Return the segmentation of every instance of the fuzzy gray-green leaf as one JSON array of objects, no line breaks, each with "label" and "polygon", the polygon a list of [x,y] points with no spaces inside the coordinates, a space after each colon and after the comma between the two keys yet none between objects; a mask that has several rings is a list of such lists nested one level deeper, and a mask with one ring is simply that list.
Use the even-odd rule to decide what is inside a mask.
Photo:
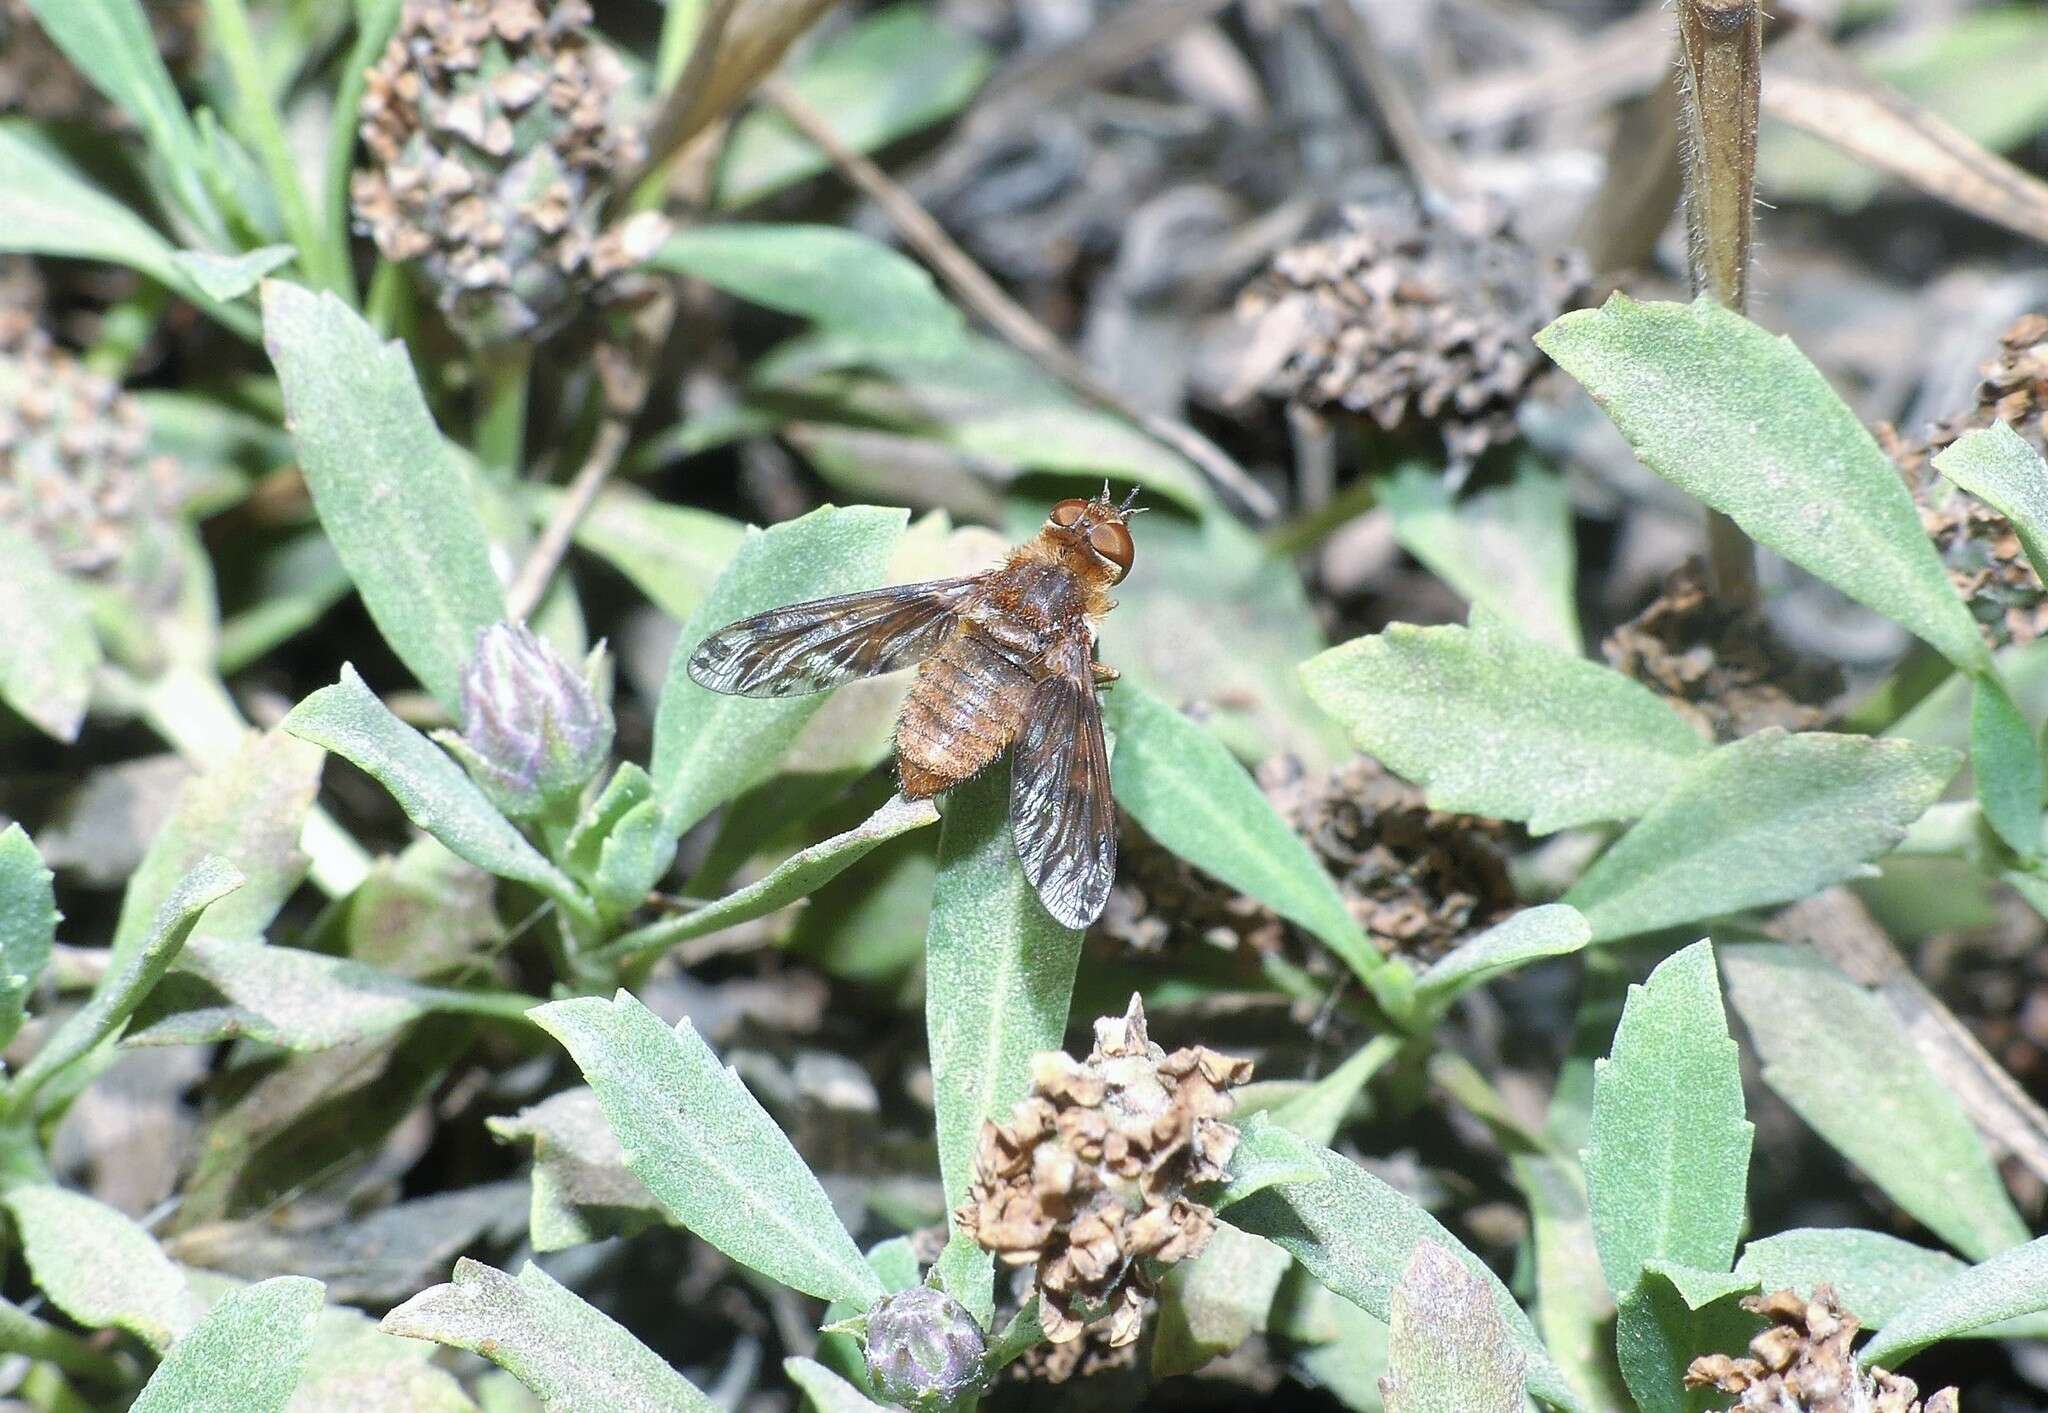
[{"label": "fuzzy gray-green leaf", "polygon": [[265,343],[282,385],[287,418],[322,525],[385,641],[447,711],[459,710],[461,674],[483,629],[504,617],[504,600],[489,560],[489,543],[471,489],[439,436],[403,345],[383,343],[365,322],[333,296],[272,280],[263,291]]},{"label": "fuzzy gray-green leaf", "polygon": [[1591,928],[1575,909],[1558,903],[1524,909],[1483,932],[1463,942],[1423,972],[1416,981],[1417,993],[1424,1001],[1442,1003],[1491,978],[1541,959],[1570,954],[1584,947],[1591,938]]},{"label": "fuzzy gray-green leaf", "polygon": [[1301,676],[1314,700],[1347,729],[1358,746],[1422,788],[1435,808],[1524,821],[1538,834],[1596,821],[1635,818],[1673,788],[1708,745],[1670,706],[1622,674],[1527,638],[1477,608],[1468,627],[1394,627],[1325,652],[1301,665]]},{"label": "fuzzy gray-green leaf", "polygon": [[1761,1060],[1764,1081],[1826,1140],[1856,1165],[1906,1211],[1965,1254],[1980,1259],[2025,1241],[2028,1235],[1977,1132],[1941,1079],[1926,1065],[1890,1007],[1807,948],[1759,942],[1724,949],[1729,995]]},{"label": "fuzzy gray-green leaf", "polygon": [[1858,1353],[1862,1362],[1893,1366],[1937,1341],[1968,1334],[1993,1324],[2048,1311],[2048,1237],[2041,1237],[1971,1267],[1903,1307],[1879,1334]]},{"label": "fuzzy gray-green leaf", "polygon": [[[1063,927],[1044,910],[1017,860],[1009,818],[1009,771],[999,766],[952,790],[946,798],[938,849],[939,863],[927,936],[926,1020],[936,1105],[938,1156],[948,1214],[968,1195],[974,1151],[985,1119],[1003,1120],[1028,1091],[1030,1056],[1062,1046],[1083,934]],[[971,1289],[947,1288],[985,1324],[989,1318],[988,1258],[956,1231],[948,1248],[959,1267],[942,1260],[942,1272],[972,1267]]]},{"label": "fuzzy gray-green leaf", "polygon": [[2041,749],[2028,722],[2002,681],[1993,673],[1975,679],[1971,709],[1970,754],[1975,791],[1985,819],[2008,847],[2025,860],[2041,854],[2044,777]]},{"label": "fuzzy gray-green leaf", "polygon": [[55,905],[53,877],[26,832],[16,822],[0,832],[0,1048],[11,1042],[25,1020],[25,1002],[48,961],[60,916]]},{"label": "fuzzy gray-green leaf", "polygon": [[199,1317],[202,1308],[179,1271],[148,1232],[125,1215],[89,1197],[52,1186],[25,1185],[8,1192],[5,1201],[17,1229],[31,1276],[49,1299],[68,1316],[87,1328],[121,1327],[160,1353],[186,1332]]},{"label": "fuzzy gray-green leaf", "polygon": [[1933,458],[1936,469],[1962,489],[1987,503],[2011,522],[2036,573],[2048,579],[2048,462],[2008,424],[2002,421],[1967,434]]},{"label": "fuzzy gray-green leaf", "polygon": [[692,681],[686,669],[692,652],[713,632],[747,615],[805,600],[874,587],[884,580],[892,548],[907,522],[907,512],[864,506],[826,508],[749,537],[683,630],[670,664],[657,713],[650,773],[671,834],[679,834],[765,776],[826,698],[820,693],[776,700],[721,695]]},{"label": "fuzzy gray-green leaf", "polygon": [[795,1289],[826,1299],[872,1300],[884,1292],[802,1158],[733,1072],[724,1067],[687,1021],[672,1030],[623,990],[613,1001],[587,997],[535,1007],[532,1018],[566,1047],[594,1090],[634,1172],[677,1221],[737,1261]]},{"label": "fuzzy gray-green leaf", "polygon": [[[1854,1312],[1867,1330],[1883,1329],[1908,1307],[1969,1269],[1968,1263],[1947,1252],[1920,1246],[1886,1233],[1848,1228],[1798,1228],[1748,1242],[1736,1271],[1752,1276],[1764,1291],[1793,1288],[1804,1297],[1820,1284],[1833,1286],[1843,1308]],[[1969,1337],[2048,1339],[2048,1314],[2034,1314],[1956,1332]]]},{"label": "fuzzy gray-green leaf", "polygon": [[1562,900],[1583,912],[1599,942],[1796,899],[1857,874],[1900,841],[1907,827],[1934,803],[1960,763],[1956,752],[1901,741],[1816,733],[1791,735],[1773,727],[1716,750],[1599,859]]},{"label": "fuzzy gray-green leaf", "polygon": [[1560,1408],[1578,1409],[1578,1400],[1547,1355],[1527,1317],[1495,1276],[1421,1207],[1350,1160],[1325,1148],[1315,1150],[1326,1180],[1270,1187],[1230,1208],[1223,1216],[1231,1225],[1273,1241],[1297,1258],[1320,1283],[1382,1321],[1391,1317],[1393,1292],[1418,1243],[1429,1239],[1451,1253],[1485,1285],[1519,1353],[1526,1359],[1525,1382],[1530,1393]]},{"label": "fuzzy gray-green leaf", "polygon": [[1602,308],[1566,314],[1537,336],[1538,345],[1592,393],[1649,468],[1735,521],[1754,539],[1912,631],[1966,671],[1988,667],[1988,652],[1931,544],[1896,467],[1857,416],[1794,345],[1705,298],[1690,304],[1638,302],[1616,293]]},{"label": "fuzzy gray-green leaf", "polygon": [[411,821],[463,859],[498,876],[529,884],[559,899],[577,898],[577,889],[510,824],[455,761],[383,706],[350,665],[344,665],[340,681],[307,697],[286,718],[282,729],[350,761],[381,783]]},{"label": "fuzzy gray-green leaf", "polygon": [[1523,1360],[1484,1281],[1447,1249],[1426,1239],[1419,1242],[1390,1298],[1387,1370],[1379,1381],[1386,1413],[1523,1413]]},{"label": "fuzzy gray-green leaf", "polygon": [[103,653],[83,595],[57,571],[39,545],[7,525],[0,525],[0,621],[9,625],[0,638],[0,699],[36,728],[63,742],[75,740],[85,715]]},{"label": "fuzzy gray-green leaf", "polygon": [[202,1408],[211,1413],[284,1413],[298,1384],[325,1296],[319,1281],[297,1276],[280,1276],[228,1293],[172,1348],[132,1405],[129,1413],[187,1413]]},{"label": "fuzzy gray-green leaf", "polygon": [[1116,738],[1111,774],[1116,799],[1158,843],[1234,889],[1261,902],[1318,938],[1369,983],[1386,967],[1385,959],[1360,927],[1322,865],[1276,811],[1248,773],[1213,734],[1133,683],[1122,683],[1106,694],[1105,717]]},{"label": "fuzzy gray-green leaf", "polygon": [[1753,1127],[1746,1121],[1737,1048],[1728,1035],[1711,944],[1703,940],[1667,958],[1641,986],[1631,986],[1611,1054],[1597,1064],[1590,1141],[1583,1158],[1595,1237],[1610,1289],[1619,1300],[1636,1285],[1646,1261],[1660,1259],[1720,1272],[1731,1265],[1743,1219]]},{"label": "fuzzy gray-green leaf", "polygon": [[718,1407],[623,1327],[528,1262],[516,1278],[465,1257],[457,1262],[451,1283],[429,1288],[386,1315],[381,1326],[386,1332],[480,1353],[519,1379],[536,1396],[547,1413],[718,1413]]}]

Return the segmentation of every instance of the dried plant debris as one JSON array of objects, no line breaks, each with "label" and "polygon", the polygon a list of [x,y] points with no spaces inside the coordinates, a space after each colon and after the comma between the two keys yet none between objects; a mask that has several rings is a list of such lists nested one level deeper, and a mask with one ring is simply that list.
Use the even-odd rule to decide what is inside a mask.
[{"label": "dried plant debris", "polygon": [[0,523],[40,545],[60,572],[122,592],[143,609],[167,605],[176,595],[181,575],[171,531],[179,509],[180,479],[171,459],[150,454],[150,430],[139,403],[111,379],[90,370],[53,341],[28,310],[9,304],[0,290]]},{"label": "dried plant debris", "polygon": [[1670,574],[1656,598],[1637,616],[1620,626],[1601,645],[1609,665],[1658,692],[1714,741],[1729,742],[1772,726],[1798,732],[1820,726],[1831,717],[1830,705],[1845,688],[1837,665],[1804,658],[1786,648],[1759,611],[1728,608],[1711,593],[1704,564],[1695,558]]},{"label": "dried plant debris", "polygon": [[1929,534],[1943,558],[1952,582],[1970,605],[1993,646],[2030,642],[2048,631],[2048,592],[2026,558],[2013,525],[2002,515],[1947,481],[1934,468],[1932,458],[1969,432],[2004,420],[2044,454],[2048,454],[2048,314],[2030,313],[2018,319],[2002,334],[1999,353],[1984,365],[1974,407],[1931,428],[1923,438],[1904,437],[1888,425],[1878,429],[1881,442],[1899,466]]},{"label": "dried plant debris", "polygon": [[[1014,1378],[1025,1381],[1055,1384],[1137,1369],[1142,1347],[1136,1342],[1112,1344],[1112,1326],[1106,1321],[1086,1326],[1079,1337],[1062,1343],[1041,1343],[1033,1346],[1010,1367]],[[1146,1297],[1139,1318],[1141,1326],[1148,1321],[1158,1302]]]},{"label": "dried plant debris", "polygon": [[1588,276],[1578,254],[1539,254],[1514,235],[1504,215],[1477,202],[1439,207],[1402,203],[1346,208],[1342,232],[1291,246],[1239,296],[1238,315],[1249,331],[1236,395],[1258,390],[1315,408],[1365,416],[1387,431],[1425,425],[1438,430],[1452,466],[1465,467],[1493,445],[1514,439],[1515,411],[1545,365],[1532,336],[1582,296]]},{"label": "dried plant debris", "polygon": [[615,177],[639,164],[645,150],[640,133],[623,117],[631,89],[625,64],[591,32],[592,13],[586,0],[407,0],[398,31],[372,71],[362,105],[361,134],[371,164],[354,175],[352,193],[357,222],[388,260],[416,265],[454,328],[475,346],[544,338],[564,326],[588,298],[618,293],[622,278],[651,254],[668,230],[663,217],[646,212],[606,227],[603,210]]},{"label": "dried plant debris", "polygon": [[1034,1057],[1031,1095],[1017,1104],[1008,1123],[984,1125],[969,1196],[956,1215],[959,1228],[1011,1266],[1035,1265],[1043,1328],[1055,1346],[1078,1340],[1091,1322],[1106,1322],[1108,1347],[1120,1348],[1137,1340],[1156,1270],[1199,1254],[1216,1228],[1216,1215],[1192,1190],[1222,1180],[1238,1140],[1238,1130],[1223,1121],[1234,1105],[1229,1090],[1250,1078],[1251,1064],[1196,1045],[1168,1053],[1149,1039],[1142,1004],[1135,995],[1125,1016],[1097,1020],[1095,1047],[1084,1062],[1057,1051]]},{"label": "dried plant debris", "polygon": [[1860,1368],[1851,1349],[1861,1321],[1841,1308],[1833,1288],[1816,1286],[1809,1301],[1790,1289],[1743,1299],[1743,1306],[1771,1323],[1750,1342],[1750,1357],[1738,1358],[1717,1354],[1694,1359],[1685,1377],[1685,1387],[1739,1395],[1733,1408],[1761,1413],[1957,1413],[1959,1406],[1956,1389],[1943,1389],[1921,1402],[1915,1382],[1884,1370]]},{"label": "dried plant debris", "polygon": [[[0,0],[0,115],[21,115],[38,121],[89,124],[104,128],[122,126],[125,120],[41,29],[27,0]],[[153,0],[145,8],[161,55],[175,74],[191,67],[197,58],[204,13],[202,0]]]},{"label": "dried plant debris", "polygon": [[[1448,952],[1466,935],[1490,925],[1513,909],[1516,900],[1508,868],[1513,843],[1508,826],[1493,820],[1431,809],[1419,790],[1365,756],[1356,757],[1326,773],[1310,774],[1295,757],[1281,756],[1262,764],[1257,777],[1277,810],[1306,842],[1336,882],[1353,916],[1382,952],[1428,963]],[[1288,925],[1260,903],[1235,892],[1142,838],[1136,838],[1101,924],[1106,934],[1141,950],[1157,950],[1175,936],[1195,936],[1212,944],[1274,954],[1288,946]]]}]

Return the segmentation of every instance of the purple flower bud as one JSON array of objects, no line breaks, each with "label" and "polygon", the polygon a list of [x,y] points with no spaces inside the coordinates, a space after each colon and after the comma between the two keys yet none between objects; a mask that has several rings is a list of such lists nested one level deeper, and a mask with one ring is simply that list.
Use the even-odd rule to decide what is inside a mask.
[{"label": "purple flower bud", "polygon": [[882,1398],[922,1413],[940,1413],[954,1407],[983,1384],[986,1343],[984,1332],[963,1305],[939,1290],[922,1286],[884,1297],[868,1314],[865,1353],[871,1382]]},{"label": "purple flower bud", "polygon": [[527,819],[574,800],[608,761],[614,736],[614,717],[597,684],[603,666],[603,647],[594,650],[580,674],[545,642],[521,623],[500,622],[483,631],[462,679],[462,729],[460,737],[443,731],[437,738],[460,759],[476,782],[510,818]]}]

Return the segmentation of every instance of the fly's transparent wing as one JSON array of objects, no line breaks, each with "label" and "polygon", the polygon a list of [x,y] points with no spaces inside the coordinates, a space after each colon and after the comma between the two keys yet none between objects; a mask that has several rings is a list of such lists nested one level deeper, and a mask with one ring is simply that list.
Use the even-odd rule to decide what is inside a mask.
[{"label": "fly's transparent wing", "polygon": [[1061,650],[1054,670],[1034,687],[1013,751],[1011,817],[1019,860],[1048,912],[1066,927],[1085,928],[1101,914],[1114,880],[1117,848],[1116,823],[1107,751],[1085,640]]},{"label": "fly's transparent wing", "polygon": [[754,697],[786,697],[822,691],[854,679],[882,674],[919,663],[958,628],[961,610],[974,597],[981,575],[880,589],[810,601],[771,610],[732,623],[704,639],[687,662],[690,677],[704,687],[726,694]]}]

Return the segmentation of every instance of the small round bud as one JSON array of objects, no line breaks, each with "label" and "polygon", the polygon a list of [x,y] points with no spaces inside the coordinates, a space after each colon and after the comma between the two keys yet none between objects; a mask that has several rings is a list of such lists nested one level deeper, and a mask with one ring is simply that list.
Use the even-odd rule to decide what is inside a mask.
[{"label": "small round bud", "polygon": [[985,1334],[964,1306],[940,1290],[918,1287],[883,1298],[869,1314],[866,1338],[867,1367],[873,1387],[884,1399],[921,1413],[944,1413],[981,1386],[986,1345]]},{"label": "small round bud", "polygon": [[478,784],[509,817],[526,820],[576,798],[608,761],[614,736],[614,716],[598,688],[603,648],[594,651],[581,674],[525,625],[502,621],[483,631],[462,680],[462,730],[459,737],[443,732],[440,739],[464,764]]}]

